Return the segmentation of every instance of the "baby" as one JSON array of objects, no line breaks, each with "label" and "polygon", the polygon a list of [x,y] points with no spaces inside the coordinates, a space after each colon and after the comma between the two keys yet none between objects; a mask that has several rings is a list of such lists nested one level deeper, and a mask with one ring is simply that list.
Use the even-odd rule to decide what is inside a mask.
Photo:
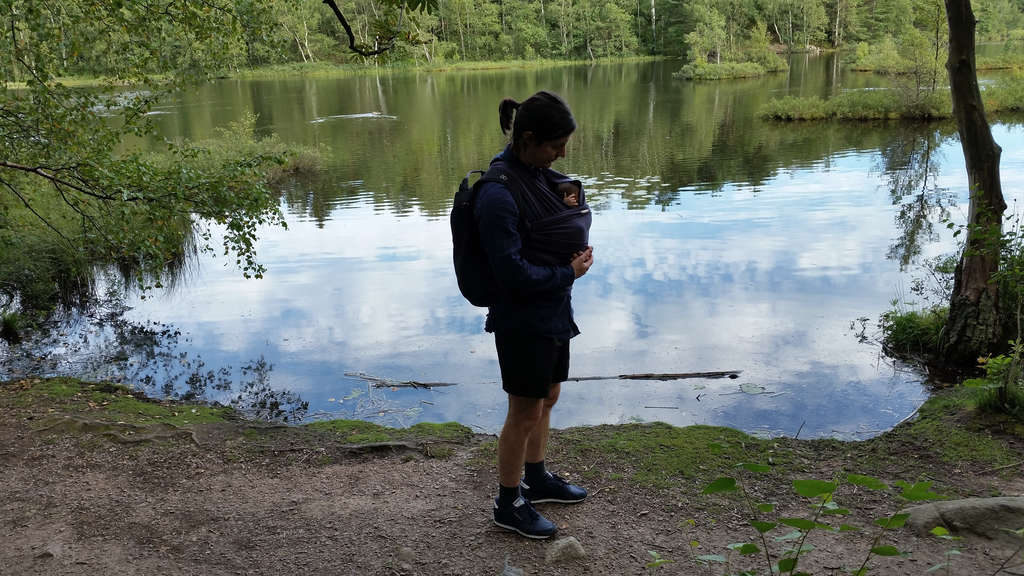
[{"label": "baby", "polygon": [[564,182],[558,185],[558,193],[563,196],[563,201],[567,206],[574,207],[579,206],[581,187],[577,182],[570,181],[568,182]]}]

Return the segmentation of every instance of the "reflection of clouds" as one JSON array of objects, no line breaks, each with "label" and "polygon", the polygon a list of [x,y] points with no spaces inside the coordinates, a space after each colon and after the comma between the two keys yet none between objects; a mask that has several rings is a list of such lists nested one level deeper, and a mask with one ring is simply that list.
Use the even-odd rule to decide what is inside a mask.
[{"label": "reflection of clouds", "polygon": [[[924,393],[913,376],[894,372],[879,361],[877,349],[856,343],[848,324],[859,316],[876,317],[909,277],[883,257],[896,232],[891,203],[866,153],[835,158],[827,170],[785,172],[757,189],[727,185],[715,196],[684,193],[671,207],[631,210],[622,196],[605,189],[591,235],[598,264],[574,289],[574,305],[583,334],[573,342],[572,376],[743,369],[739,380],[658,382],[612,381],[567,383],[553,423],[558,426],[640,420],[731,425],[747,430],[792,434],[806,420],[803,436],[865,436],[896,423],[923,401]],[[376,390],[364,410],[381,409],[379,420],[386,423],[456,420],[495,432],[505,412],[491,336],[482,332],[483,312],[462,301],[452,275],[449,222],[412,211],[399,216],[373,206],[368,196],[346,208],[334,210],[322,226],[292,216],[288,230],[270,229],[263,232],[258,254],[269,270],[263,280],[246,281],[220,257],[205,261],[200,280],[168,297],[137,302],[137,316],[173,323],[187,333],[209,364],[238,364],[262,354],[273,364],[272,384],[300,392],[314,411],[369,417],[349,403],[327,402],[366,385],[342,376],[353,369],[390,378],[458,382],[458,387],[433,390]],[[955,191],[965,187],[962,170],[943,167],[939,184]],[[941,243],[924,245],[924,255],[949,251],[954,244],[944,228]],[[753,396],[737,392],[743,382],[763,386],[772,394]],[[1007,154],[1009,166],[1024,167],[1022,154]],[[612,174],[601,181],[618,182]]]}]

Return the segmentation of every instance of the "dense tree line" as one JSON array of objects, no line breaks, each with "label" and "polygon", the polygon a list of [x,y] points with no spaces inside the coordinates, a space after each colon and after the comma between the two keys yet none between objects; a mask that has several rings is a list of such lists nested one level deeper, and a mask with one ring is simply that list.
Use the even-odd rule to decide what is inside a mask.
[{"label": "dense tree line", "polygon": [[[770,43],[801,51],[818,47],[841,48],[862,42],[874,44],[933,34],[946,24],[941,0],[696,0],[684,3],[673,0],[433,0],[428,9],[411,10],[392,0],[343,0],[339,4],[360,44],[371,48],[398,34],[394,48],[377,58],[384,61],[441,62],[549,58],[576,59],[654,54],[688,57],[691,61],[758,60]],[[52,1],[11,0],[7,3],[2,50],[4,77],[19,81],[18,55],[45,52],[59,75],[115,74],[127,62],[145,61],[150,73],[187,70],[231,70],[285,63],[365,61],[347,49],[348,39],[331,10],[318,0],[238,0],[216,3],[189,3],[219,34],[200,34],[170,18],[161,19],[154,42],[144,43],[153,53],[141,59],[135,31],[95,17],[93,3],[84,0]],[[1024,24],[1024,0],[977,0],[978,36],[980,40],[1004,40]],[[125,14],[153,9],[150,2],[122,2]]]}]

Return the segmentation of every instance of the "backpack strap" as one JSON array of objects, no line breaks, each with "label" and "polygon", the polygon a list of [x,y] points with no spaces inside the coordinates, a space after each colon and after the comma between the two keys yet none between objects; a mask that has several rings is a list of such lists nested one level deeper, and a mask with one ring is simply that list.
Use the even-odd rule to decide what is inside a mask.
[{"label": "backpack strap", "polygon": [[525,187],[522,181],[515,173],[504,166],[502,162],[492,163],[486,173],[478,170],[471,171],[462,182],[466,182],[472,173],[477,172],[482,174],[481,178],[475,183],[473,187],[481,187],[484,183],[493,182],[501,184],[509,191],[517,207],[519,214],[519,223],[520,235],[524,236],[530,232],[532,225],[527,219],[523,209],[522,195],[526,193]]}]

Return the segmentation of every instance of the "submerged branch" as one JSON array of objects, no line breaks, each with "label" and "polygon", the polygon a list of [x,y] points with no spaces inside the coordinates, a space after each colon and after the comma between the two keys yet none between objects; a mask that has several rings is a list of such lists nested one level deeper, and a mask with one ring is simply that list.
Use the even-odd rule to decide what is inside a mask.
[{"label": "submerged branch", "polygon": [[345,376],[364,380],[370,383],[375,387],[380,388],[406,388],[429,389],[436,387],[455,386],[457,383],[435,382],[421,382],[412,380],[406,381],[401,381],[380,377],[374,376],[359,372],[345,372]]},{"label": "submerged branch", "polygon": [[567,381],[583,381],[606,380],[620,379],[625,380],[657,380],[661,381],[698,378],[709,379],[716,379],[725,378],[736,379],[743,371],[723,371],[680,373],[651,373],[625,374],[606,376],[596,376],[574,377],[568,378]]},{"label": "submerged branch", "polygon": [[[710,372],[672,373],[646,373],[597,376],[569,377],[566,381],[586,381],[609,380],[655,380],[660,381],[701,378],[705,379],[738,378],[742,371],[714,371]],[[379,388],[409,388],[430,389],[434,387],[454,386],[458,383],[438,382],[401,381],[369,375],[361,372],[345,372],[345,376],[364,380]]]}]

